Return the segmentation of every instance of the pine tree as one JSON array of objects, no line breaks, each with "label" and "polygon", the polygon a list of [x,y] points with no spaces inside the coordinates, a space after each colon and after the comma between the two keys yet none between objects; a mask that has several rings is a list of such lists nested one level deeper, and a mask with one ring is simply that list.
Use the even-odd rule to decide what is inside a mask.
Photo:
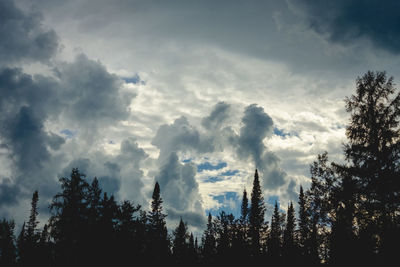
[{"label": "pine tree", "polygon": [[39,222],[38,223],[37,216],[38,216],[37,205],[39,198],[38,191],[35,191],[33,194],[31,204],[31,211],[28,223],[27,224],[26,235],[27,239],[33,242],[36,242],[38,238],[37,231],[37,226]]},{"label": "pine tree", "polygon": [[101,246],[100,250],[102,258],[102,264],[108,265],[112,265],[118,255],[116,235],[116,227],[118,216],[118,205],[115,200],[112,194],[109,198],[107,192],[103,192],[103,197],[101,201],[100,216],[99,223],[99,227],[101,234]]},{"label": "pine tree", "polygon": [[250,251],[250,246],[248,238],[249,234],[249,206],[248,202],[247,193],[244,188],[243,193],[241,208],[241,213],[240,217],[238,221],[234,226],[232,231],[234,231],[234,241],[233,239],[234,255],[238,258],[236,261],[239,259],[243,262],[247,261]]},{"label": "pine tree", "polygon": [[251,202],[249,218],[250,230],[249,232],[251,240],[252,250],[252,255],[257,257],[261,252],[260,235],[264,222],[265,206],[260,184],[259,177],[257,169],[255,172],[251,197]]},{"label": "pine tree", "polygon": [[153,259],[157,262],[161,262],[166,260],[169,256],[169,242],[166,224],[165,220],[166,216],[163,212],[162,204],[163,202],[160,192],[160,187],[158,182],[156,181],[152,196],[151,209],[148,217],[149,223],[149,237],[150,237],[148,246],[149,246],[150,253],[156,253],[160,256]]},{"label": "pine tree", "polygon": [[309,228],[310,222],[309,215],[307,211],[308,209],[308,204],[302,186],[300,186],[299,200],[298,205],[299,203],[299,230],[298,228],[299,234],[299,241],[300,253],[302,261],[305,261],[309,254],[309,247],[308,249],[309,240],[310,226]]},{"label": "pine tree", "polygon": [[248,220],[249,211],[248,202],[247,193],[245,188],[243,191],[243,194],[241,208],[241,215],[240,219],[243,224],[245,224]]},{"label": "pine tree", "polygon": [[0,223],[0,266],[5,266],[9,267],[16,266],[16,248],[14,242],[15,238],[14,233],[15,224],[14,221],[9,221],[5,219],[3,219]]},{"label": "pine tree", "polygon": [[37,228],[38,223],[37,217],[38,215],[37,206],[39,198],[38,191],[35,191],[32,196],[30,216],[27,224],[24,223],[20,234],[18,238],[19,258],[19,265],[22,266],[34,265],[38,265],[40,258],[36,255],[38,254],[40,234]]},{"label": "pine tree", "polygon": [[216,255],[216,244],[215,229],[211,213],[209,213],[208,216],[207,226],[204,232],[204,234],[202,240],[203,249],[202,251],[203,261],[208,264],[209,264],[213,263]]},{"label": "pine tree", "polygon": [[173,233],[174,237],[173,244],[173,254],[175,261],[178,265],[185,264],[187,264],[189,249],[188,239],[189,237],[187,229],[187,226],[183,221],[181,217],[179,224]]},{"label": "pine tree", "polygon": [[88,208],[88,192],[89,184],[84,180],[85,175],[80,173],[78,169],[74,167],[69,178],[64,177],[60,178],[62,192],[56,194],[50,206],[50,210],[52,214],[50,220],[51,236],[57,244],[56,259],[57,266],[74,266],[79,265],[79,261],[83,258],[84,249],[85,245],[84,241],[88,230],[87,220]]},{"label": "pine tree", "polygon": [[275,201],[274,211],[272,216],[271,223],[271,228],[269,236],[268,247],[268,253],[274,263],[278,263],[279,259],[281,255],[281,242],[282,228],[281,230],[282,221],[277,202]]},{"label": "pine tree", "polygon": [[364,244],[375,242],[368,253],[364,251],[363,255],[370,263],[377,249],[381,254],[381,259],[388,262],[397,258],[397,254],[392,244],[395,239],[400,237],[400,230],[398,225],[400,208],[400,177],[399,173],[400,151],[400,92],[395,93],[393,78],[387,78],[385,72],[373,72],[369,71],[362,78],[358,77],[356,83],[356,93],[350,97],[346,99],[346,109],[351,115],[350,123],[346,130],[348,141],[344,150],[345,157],[349,164],[346,172],[357,182],[358,204],[358,210],[356,214],[357,224]]},{"label": "pine tree", "polygon": [[292,201],[290,203],[287,210],[286,224],[285,226],[284,235],[282,249],[282,253],[284,261],[288,266],[294,264],[296,256],[295,230],[296,226],[296,221],[295,214]]}]

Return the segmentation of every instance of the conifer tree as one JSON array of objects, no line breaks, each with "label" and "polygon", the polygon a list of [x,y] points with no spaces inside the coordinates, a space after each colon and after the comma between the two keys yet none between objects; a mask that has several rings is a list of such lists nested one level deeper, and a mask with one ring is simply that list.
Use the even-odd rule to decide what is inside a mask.
[{"label": "conifer tree", "polygon": [[288,266],[294,264],[296,256],[295,230],[296,225],[296,221],[295,214],[292,201],[290,203],[287,210],[286,224],[285,226],[284,235],[282,249],[282,254],[284,261]]},{"label": "conifer tree", "polygon": [[271,223],[271,227],[269,236],[268,247],[268,254],[270,255],[271,259],[274,263],[278,263],[279,257],[280,259],[281,249],[281,242],[282,228],[281,230],[282,221],[281,214],[280,214],[278,206],[277,201],[275,201],[274,211],[272,216]]},{"label": "conifer tree", "polygon": [[173,244],[173,254],[175,262],[179,265],[187,263],[189,252],[189,245],[188,241],[189,235],[187,230],[187,226],[183,221],[181,217],[179,224],[173,233],[174,237]]},{"label": "conifer tree", "polygon": [[250,226],[249,232],[251,240],[252,251],[252,255],[257,257],[261,252],[260,235],[264,221],[265,207],[264,201],[260,184],[259,177],[257,169],[256,169],[254,177],[253,186],[251,197],[251,202],[249,218],[249,228]]},{"label": "conifer tree", "polygon": [[16,266],[16,248],[14,242],[15,238],[14,233],[15,224],[13,220],[9,221],[5,219],[3,219],[0,223],[0,266],[9,266],[11,267]]},{"label": "conifer tree", "polygon": [[87,225],[88,203],[87,201],[89,184],[84,180],[85,175],[81,174],[77,168],[73,168],[69,178],[65,177],[60,178],[62,192],[56,194],[50,206],[50,210],[52,214],[50,219],[51,235],[54,240],[57,244],[56,257],[56,264],[59,266],[76,266],[83,256],[85,244],[84,242],[88,228]]},{"label": "conifer tree", "polygon": [[396,259],[397,255],[392,244],[395,239],[400,237],[400,230],[398,225],[400,208],[400,177],[399,173],[400,151],[400,92],[395,92],[393,77],[387,78],[385,72],[373,72],[369,71],[363,76],[356,79],[356,93],[350,97],[346,99],[346,109],[351,115],[350,123],[346,130],[348,141],[345,145],[344,150],[345,157],[349,164],[347,171],[348,175],[357,182],[358,208],[356,213],[357,225],[359,226],[360,238],[364,239],[364,244],[375,242],[368,253],[364,251],[364,258],[370,257],[369,263],[377,250],[381,253],[381,260],[390,262],[390,258]]},{"label": "conifer tree", "polygon": [[308,242],[309,244],[309,235],[310,231],[309,224],[309,218],[308,211],[307,213],[308,207],[307,200],[305,196],[304,191],[302,186],[300,186],[299,199],[298,203],[299,205],[299,230],[298,228],[299,235],[298,242],[299,240],[300,254],[303,261],[308,257],[309,253]]},{"label": "conifer tree", "polygon": [[245,224],[248,220],[249,210],[247,194],[246,189],[245,190],[244,188],[243,193],[241,208],[241,215],[240,219],[243,224]]},{"label": "conifer tree", "polygon": [[37,206],[39,198],[38,191],[35,191],[32,196],[30,216],[27,224],[24,223],[20,234],[18,238],[19,258],[19,266],[37,265],[39,264],[38,260],[40,259],[37,254],[38,254],[39,243],[40,235],[37,228],[38,223],[37,217],[38,215]]},{"label": "conifer tree", "polygon": [[214,259],[216,255],[216,242],[215,229],[212,216],[209,212],[208,217],[207,226],[204,232],[203,238],[202,239],[203,249],[202,251],[203,261],[208,264],[213,263]]},{"label": "conifer tree", "polygon": [[151,253],[156,253],[160,256],[152,260],[161,262],[169,257],[169,241],[166,224],[165,220],[166,216],[163,212],[163,208],[162,205],[163,201],[161,197],[160,191],[160,187],[158,182],[156,181],[152,196],[151,209],[148,217],[149,223],[149,242],[148,246]]},{"label": "conifer tree", "polygon": [[38,238],[38,236],[36,232],[37,230],[37,226],[39,222],[38,223],[37,217],[38,215],[37,206],[39,198],[38,191],[35,191],[33,194],[31,204],[31,211],[28,223],[27,224],[26,235],[27,239],[33,241],[31,242],[36,242]]},{"label": "conifer tree", "polygon": [[232,229],[234,231],[233,236],[234,240],[233,241],[234,253],[236,257],[241,259],[244,262],[249,256],[250,250],[250,246],[248,238],[249,234],[249,207],[246,189],[244,189],[243,194],[241,208],[241,214],[239,219]]}]

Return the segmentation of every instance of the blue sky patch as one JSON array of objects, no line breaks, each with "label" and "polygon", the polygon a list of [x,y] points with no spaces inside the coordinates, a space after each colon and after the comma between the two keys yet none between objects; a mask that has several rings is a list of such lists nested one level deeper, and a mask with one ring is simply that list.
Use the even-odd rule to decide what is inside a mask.
[{"label": "blue sky patch", "polygon": [[59,132],[64,135],[65,135],[65,138],[68,139],[73,138],[75,135],[76,137],[77,131],[72,131],[68,129],[64,129]]},{"label": "blue sky patch", "polygon": [[218,170],[223,168],[227,166],[227,163],[225,162],[218,163],[217,165],[213,165],[209,162],[205,162],[198,165],[197,166],[198,172],[202,172],[204,170]]},{"label": "blue sky patch", "polygon": [[222,176],[232,176],[240,172],[238,171],[240,170],[230,170],[226,171],[220,174]]},{"label": "blue sky patch", "polygon": [[284,137],[289,136],[290,136],[290,133],[285,132],[283,129],[279,129],[275,127],[274,126],[273,133],[276,135]]},{"label": "blue sky patch", "polygon": [[138,84],[141,80],[139,76],[140,75],[135,74],[137,75],[135,75],[131,77],[127,77],[121,78],[127,83]]},{"label": "blue sky patch", "polygon": [[[236,192],[226,192],[225,194],[217,196],[212,197],[223,205],[217,209],[214,209],[206,210],[206,214],[211,213],[213,217],[217,216],[221,211],[226,211],[224,212],[228,214],[231,213],[236,217],[234,218],[239,218],[240,214],[241,199]],[[234,208],[230,207],[230,205],[227,205],[226,201],[232,201],[236,204]]]},{"label": "blue sky patch", "polygon": [[204,181],[204,182],[209,183],[214,183],[224,180],[220,177],[209,177],[205,180]]}]

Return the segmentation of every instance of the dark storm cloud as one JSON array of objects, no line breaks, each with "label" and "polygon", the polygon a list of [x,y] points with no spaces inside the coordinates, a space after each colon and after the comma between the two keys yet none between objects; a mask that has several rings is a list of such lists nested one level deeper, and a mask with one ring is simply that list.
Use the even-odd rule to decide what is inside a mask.
[{"label": "dark storm cloud", "polygon": [[20,192],[20,188],[10,181],[10,179],[6,178],[1,181],[0,182],[0,207],[16,203],[18,199],[17,199]]},{"label": "dark storm cloud", "polygon": [[42,18],[40,14],[36,13],[26,13],[19,9],[12,0],[1,0],[0,5],[0,65],[9,62],[32,60],[47,61],[54,55],[58,48],[58,38],[56,34],[53,30],[45,30],[41,23]]},{"label": "dark storm cloud", "polygon": [[57,110],[56,106],[58,102],[54,92],[55,86],[55,82],[42,76],[33,77],[24,73],[19,69],[14,69],[6,68],[0,71],[0,141],[8,148],[6,156],[10,158],[13,163],[13,182],[18,189],[18,193],[26,192],[20,188],[32,190],[40,189],[41,193],[48,194],[55,188],[56,182],[52,179],[51,175],[47,175],[42,172],[48,162],[52,160],[51,151],[60,149],[65,140],[56,134],[45,130],[44,123],[48,117],[48,113],[56,114]]},{"label": "dark storm cloud", "polygon": [[376,47],[384,49],[394,53],[400,53],[400,17],[398,11],[400,8],[400,2],[396,0],[383,1],[377,0],[343,0],[329,1],[307,0],[302,0],[298,1],[291,1],[291,3],[300,8],[301,11],[305,13],[310,26],[316,31],[328,37],[328,39],[334,42],[346,43],[350,43],[360,38],[365,38],[371,41]]},{"label": "dark storm cloud", "polygon": [[54,148],[59,148],[64,139],[54,134],[48,135],[43,128],[43,122],[40,117],[35,116],[34,110],[30,107],[23,106],[15,116],[10,116],[8,120],[1,122],[1,128],[0,133],[3,138],[12,151],[12,157],[15,161],[18,167],[18,169],[24,173],[40,168],[43,162],[48,160],[50,156],[47,145],[48,144]]},{"label": "dark storm cloud", "polygon": [[[13,185],[19,198],[30,197],[30,191],[38,189],[44,199],[51,196],[58,190],[57,175],[68,163],[71,158],[68,154],[54,157],[52,153],[63,148],[66,140],[57,134],[46,129],[45,123],[53,123],[62,122],[81,132],[89,133],[87,138],[94,139],[99,138],[98,129],[115,124],[128,117],[130,101],[134,95],[121,93],[122,82],[117,77],[109,73],[101,63],[89,59],[83,55],[79,55],[72,63],[64,63],[56,69],[57,74],[56,78],[40,75],[30,75],[17,68],[4,68],[0,70],[0,143],[8,149],[5,156],[10,158],[13,164],[12,175]],[[72,167],[88,168],[96,175],[100,176],[105,189],[113,193],[117,192],[121,185],[121,175],[114,169],[102,166],[107,160],[90,165],[71,162],[65,172],[65,176],[69,176]],[[130,153],[129,143],[124,142],[121,157],[133,159],[134,151]],[[138,159],[145,155],[136,147]],[[137,165],[132,171],[137,174],[141,174]],[[2,187],[12,188],[7,184],[2,184]],[[135,185],[142,186],[140,182]]]},{"label": "dark storm cloud", "polygon": [[201,124],[207,129],[219,129],[229,116],[230,114],[230,105],[224,102],[221,102],[217,103],[212,111],[209,116],[203,118]]},{"label": "dark storm cloud", "polygon": [[63,64],[56,69],[56,73],[60,81],[61,92],[60,97],[65,106],[64,113],[69,119],[76,122],[80,125],[92,126],[107,123],[112,123],[116,121],[126,119],[129,114],[129,105],[134,95],[121,92],[122,81],[115,74],[110,74],[104,66],[100,62],[89,59],[86,55],[81,54],[75,58],[75,62]]}]

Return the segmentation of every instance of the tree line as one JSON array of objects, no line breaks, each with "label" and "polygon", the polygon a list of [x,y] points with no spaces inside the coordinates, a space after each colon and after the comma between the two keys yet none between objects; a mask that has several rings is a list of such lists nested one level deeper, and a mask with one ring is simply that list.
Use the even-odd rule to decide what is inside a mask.
[{"label": "tree line", "polygon": [[29,218],[22,226],[18,236],[14,234],[15,224],[12,219],[3,219],[0,223],[0,266],[123,266],[144,263],[151,265],[171,264],[178,265],[251,264],[310,265],[388,265],[396,262],[400,235],[400,132],[399,128],[400,110],[400,94],[395,92],[393,77],[387,78],[385,72],[368,72],[356,80],[356,93],[346,99],[346,109],[350,114],[350,122],[346,129],[347,140],[343,145],[344,163],[330,162],[327,152],[320,154],[310,166],[311,184],[307,191],[300,187],[296,212],[292,201],[283,212],[276,201],[271,219],[266,217],[266,206],[261,189],[259,174],[255,171],[252,190],[250,196],[243,190],[240,217],[222,211],[216,216],[208,215],[207,225],[199,241],[189,230],[182,218],[171,234],[167,230],[160,185],[155,183],[150,210],[146,211],[140,206],[126,200],[119,202],[102,190],[96,177],[90,184],[78,169],[72,169],[70,177],[60,178],[61,191],[54,196],[50,206],[50,218],[42,228],[38,228],[38,207],[39,195],[37,191],[33,193]]}]

